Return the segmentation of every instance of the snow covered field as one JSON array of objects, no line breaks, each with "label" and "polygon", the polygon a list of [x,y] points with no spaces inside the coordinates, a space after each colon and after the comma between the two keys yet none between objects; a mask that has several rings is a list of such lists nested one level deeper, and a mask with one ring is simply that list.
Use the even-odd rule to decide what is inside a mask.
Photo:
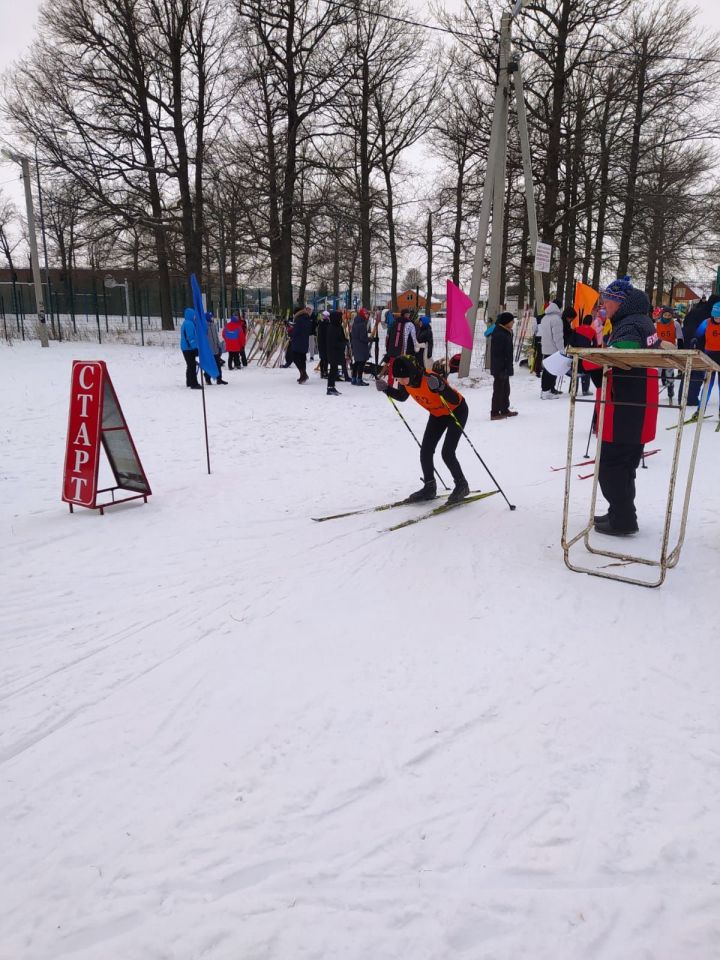
[{"label": "snow covered field", "polygon": [[[499,495],[394,533],[380,532],[417,507],[314,525],[310,517],[394,499],[418,486],[417,448],[384,397],[341,383],[342,398],[327,398],[317,375],[301,389],[294,370],[229,371],[230,388],[207,390],[213,473],[205,473],[200,394],[186,390],[179,350],[114,345],[29,343],[0,348],[2,423],[2,629],[0,671],[0,959],[5,960],[377,960],[710,960],[720,956],[720,756],[716,582],[720,539],[715,495],[720,446],[713,424],[703,431],[690,523],[680,565],[656,591],[571,574],[564,566],[559,545],[564,476],[548,469],[564,463],[568,400],[540,401],[537,380],[519,370],[513,381],[514,421],[490,423],[488,384],[469,390],[469,434],[518,509],[511,514]],[[105,359],[154,492],[150,500],[97,514],[60,503],[71,359]],[[638,505],[643,537],[659,539],[661,502],[673,434],[661,429],[647,471],[640,471]],[[472,487],[489,488],[488,480],[464,441],[458,451]],[[583,454],[591,408],[584,407],[577,426]],[[402,410],[419,431],[425,415],[408,402]],[[578,517],[591,481],[577,483]]]}]

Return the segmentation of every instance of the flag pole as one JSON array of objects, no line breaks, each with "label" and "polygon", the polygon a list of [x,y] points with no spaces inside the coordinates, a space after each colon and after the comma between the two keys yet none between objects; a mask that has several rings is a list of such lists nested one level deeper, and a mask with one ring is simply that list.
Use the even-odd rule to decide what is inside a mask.
[{"label": "flag pole", "polygon": [[206,405],[204,387],[204,377],[202,368],[199,369],[202,395],[203,416],[204,424],[204,431],[206,450],[207,470],[209,476],[211,473],[208,431],[206,409]]},{"label": "flag pole", "polygon": [[193,272],[190,276],[190,284],[194,309],[198,351],[198,363],[200,370],[200,384],[202,391],[203,415],[208,475],[211,473],[209,450],[209,444],[205,395],[204,390],[204,375],[220,377],[220,369],[209,347],[207,336],[207,324],[205,318],[205,305],[203,301],[201,289],[196,276]]}]

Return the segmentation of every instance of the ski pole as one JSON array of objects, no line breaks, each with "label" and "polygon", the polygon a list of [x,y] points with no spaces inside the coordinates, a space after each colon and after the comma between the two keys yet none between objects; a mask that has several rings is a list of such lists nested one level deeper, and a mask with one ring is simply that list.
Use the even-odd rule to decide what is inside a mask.
[{"label": "ski pole", "polygon": [[[422,449],[420,442],[412,430],[393,399],[389,395],[385,394],[400,418],[413,437],[418,446]],[[444,489],[449,491],[449,487],[447,486],[436,468],[434,466],[434,472]]]},{"label": "ski pole", "polygon": [[586,460],[589,456],[589,448],[592,436],[593,430],[595,426],[596,418],[596,412],[594,409],[591,422],[586,450],[585,455]]},{"label": "ski pole", "polygon": [[443,397],[439,396],[442,402],[448,411],[450,415],[471,447],[477,457],[495,485],[497,490],[501,493],[511,511],[516,510],[516,505],[510,503],[506,495],[491,472],[478,452],[461,424]]}]

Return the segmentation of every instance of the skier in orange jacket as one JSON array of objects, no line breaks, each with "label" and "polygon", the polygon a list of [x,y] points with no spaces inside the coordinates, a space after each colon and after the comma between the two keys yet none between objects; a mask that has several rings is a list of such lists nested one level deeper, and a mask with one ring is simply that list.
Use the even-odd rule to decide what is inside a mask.
[{"label": "skier in orange jacket", "polygon": [[434,499],[438,493],[434,474],[434,452],[443,434],[445,435],[441,454],[452,475],[455,485],[447,501],[450,505],[462,500],[469,494],[469,487],[456,456],[456,449],[468,417],[468,406],[462,395],[448,384],[447,380],[435,372],[424,370],[414,357],[403,355],[392,360],[389,371],[397,387],[391,386],[383,379],[376,380],[376,388],[393,399],[403,403],[410,396],[429,413],[421,445],[420,460],[423,473],[423,487],[408,496],[408,503]]}]

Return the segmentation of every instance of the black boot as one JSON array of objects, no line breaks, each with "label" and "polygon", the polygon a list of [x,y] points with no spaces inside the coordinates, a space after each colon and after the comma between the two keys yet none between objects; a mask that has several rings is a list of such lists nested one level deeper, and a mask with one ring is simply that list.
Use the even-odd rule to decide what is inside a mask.
[{"label": "black boot", "polygon": [[411,503],[433,500],[437,495],[437,485],[435,479],[432,479],[428,481],[424,481],[424,484],[422,488],[414,492],[407,497],[406,502]]},{"label": "black boot", "polygon": [[450,504],[458,503],[464,499],[469,494],[470,490],[469,485],[463,476],[456,484],[453,490],[447,499],[447,503]]}]

